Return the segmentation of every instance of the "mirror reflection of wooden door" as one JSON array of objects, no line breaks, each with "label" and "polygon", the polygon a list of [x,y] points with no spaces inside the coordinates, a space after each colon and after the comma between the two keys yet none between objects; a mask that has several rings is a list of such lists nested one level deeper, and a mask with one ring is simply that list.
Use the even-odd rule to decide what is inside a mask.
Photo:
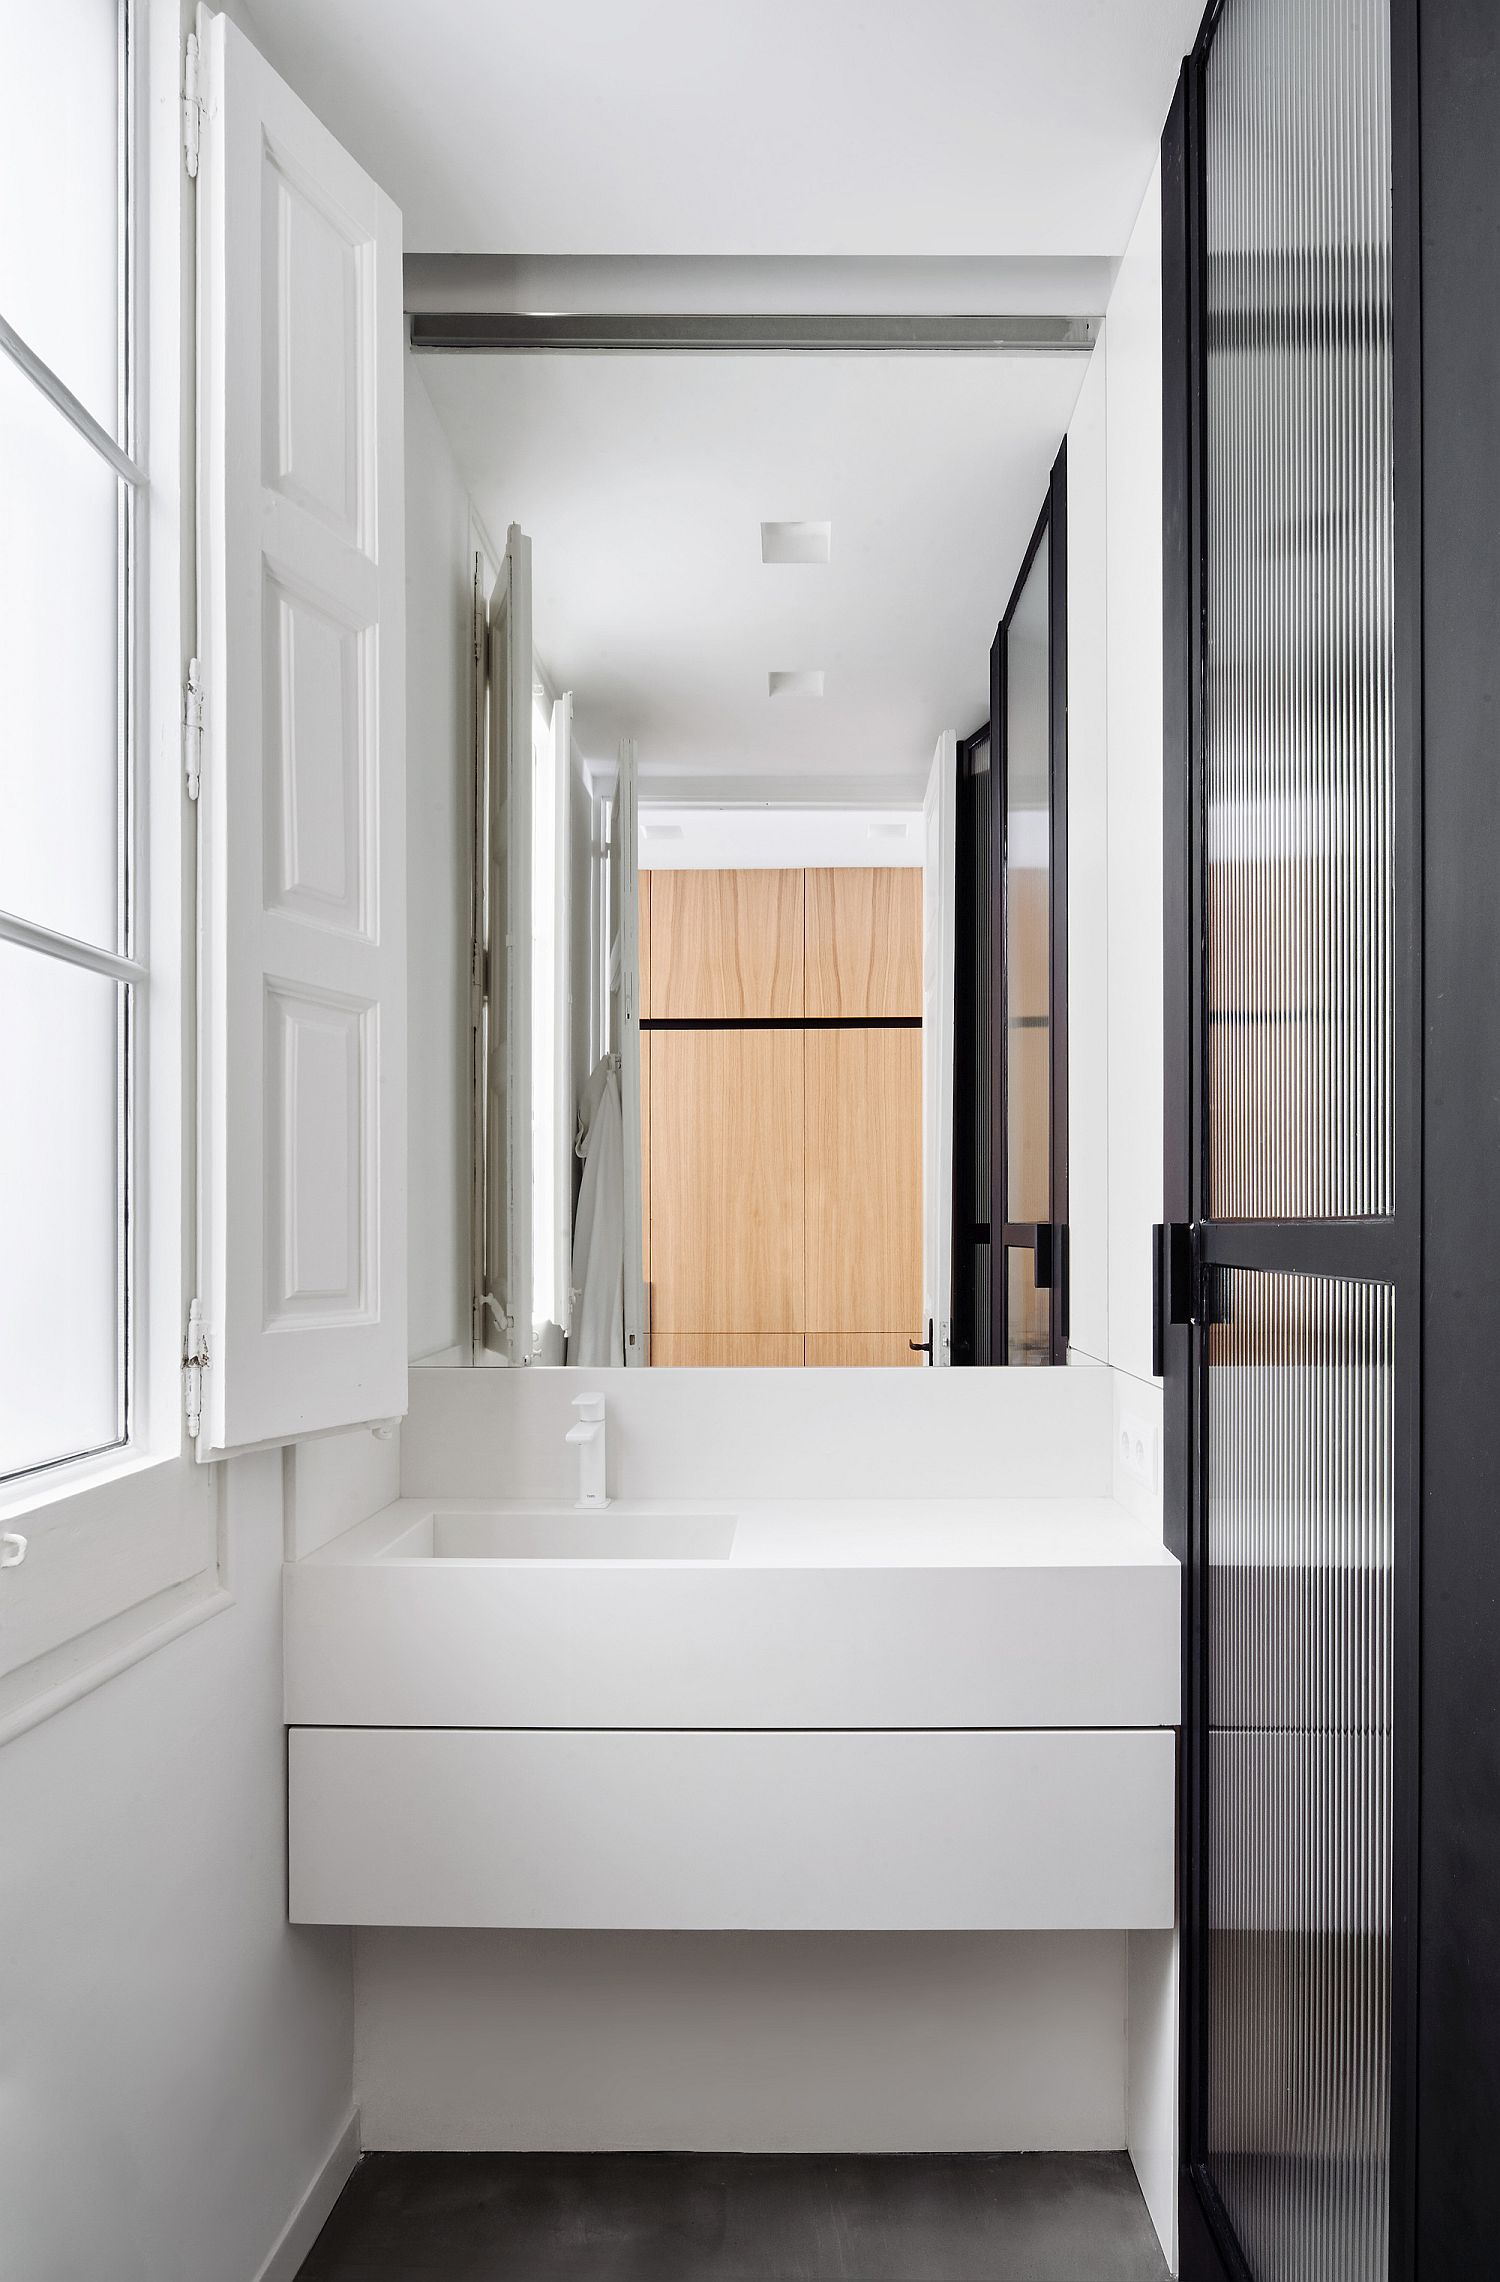
[{"label": "mirror reflection of wooden door", "polygon": [[649,918],[644,1019],[647,1074],[645,1193],[652,1289],[652,1362],[665,1365],[915,1364],[921,1317],[921,874],[915,869],[862,867],[818,870],[653,871],[641,895]]}]

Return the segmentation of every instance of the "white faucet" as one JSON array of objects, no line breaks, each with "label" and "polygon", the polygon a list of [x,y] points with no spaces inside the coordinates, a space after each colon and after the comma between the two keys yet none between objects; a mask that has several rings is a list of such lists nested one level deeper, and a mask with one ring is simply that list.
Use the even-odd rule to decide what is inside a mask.
[{"label": "white faucet", "polygon": [[576,1507],[580,1509],[601,1509],[609,1504],[606,1486],[606,1444],[605,1399],[603,1393],[587,1393],[574,1398],[572,1406],[579,1415],[579,1421],[566,1432],[566,1442],[578,1448],[579,1475]]}]

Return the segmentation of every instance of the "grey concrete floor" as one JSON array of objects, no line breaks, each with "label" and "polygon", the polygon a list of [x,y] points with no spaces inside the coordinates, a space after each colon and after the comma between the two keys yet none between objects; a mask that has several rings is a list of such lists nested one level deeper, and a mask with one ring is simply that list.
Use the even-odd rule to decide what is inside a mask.
[{"label": "grey concrete floor", "polygon": [[382,2154],[363,2159],[302,2270],[298,2282],[1161,2282],[1167,2271],[1126,2156],[1113,2154],[898,2156]]}]

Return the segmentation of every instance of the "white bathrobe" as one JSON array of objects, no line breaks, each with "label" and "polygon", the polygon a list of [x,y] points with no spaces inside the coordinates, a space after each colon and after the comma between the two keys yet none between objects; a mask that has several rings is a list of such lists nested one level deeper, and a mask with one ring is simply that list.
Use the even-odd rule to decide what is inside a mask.
[{"label": "white bathrobe", "polygon": [[580,1102],[576,1149],[583,1166],[572,1253],[572,1326],[568,1346],[569,1364],[616,1367],[624,1363],[623,1301],[624,1203],[623,1120],[619,1080],[611,1057],[602,1058],[591,1075]]}]

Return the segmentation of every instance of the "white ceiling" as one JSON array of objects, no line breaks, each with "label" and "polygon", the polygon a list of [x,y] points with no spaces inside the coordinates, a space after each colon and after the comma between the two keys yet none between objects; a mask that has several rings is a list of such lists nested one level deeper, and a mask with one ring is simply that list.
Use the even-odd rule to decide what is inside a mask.
[{"label": "white ceiling", "polygon": [[[636,736],[646,790],[657,798],[910,799],[918,794],[939,733],[972,731],[987,715],[987,648],[1045,496],[1047,477],[1087,367],[1084,358],[675,356],[425,356],[417,364],[495,544],[514,520],[532,537],[535,644],[556,686],[574,690],[578,744],[591,758],[611,755],[621,734]],[[825,518],[832,520],[832,560],[825,567],[761,563],[761,521]],[[768,697],[769,672],[823,669],[823,698]]]},{"label": "white ceiling", "polygon": [[1201,0],[632,0],[240,0],[242,14],[272,61],[402,207],[408,250],[526,254],[1119,255],[1145,190],[1179,65],[1201,16]]}]

